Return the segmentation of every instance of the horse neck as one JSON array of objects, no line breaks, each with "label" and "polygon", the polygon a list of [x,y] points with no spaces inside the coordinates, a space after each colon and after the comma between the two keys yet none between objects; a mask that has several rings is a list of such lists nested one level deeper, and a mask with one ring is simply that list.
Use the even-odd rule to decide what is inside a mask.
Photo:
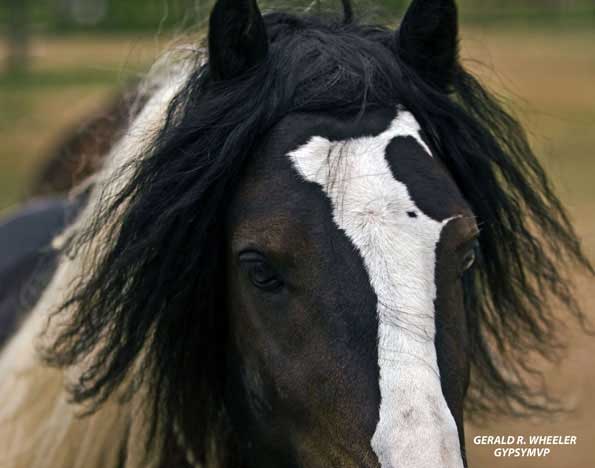
[{"label": "horse neck", "polygon": [[[0,359],[0,468],[40,468],[55,467],[90,468],[124,466],[128,468],[152,467],[146,461],[146,412],[139,407],[140,394],[124,405],[115,401],[108,401],[91,415],[80,418],[81,408],[70,403],[65,386],[68,380],[64,370],[45,366],[36,352],[36,341],[48,324],[48,314],[64,301],[69,287],[80,272],[83,259],[63,259],[53,278],[27,319],[3,350]],[[115,174],[142,151],[145,136],[153,134],[163,122],[169,103],[185,80],[179,74],[176,79],[165,84],[152,96],[107,160],[106,166],[96,178],[96,187],[90,198],[90,202],[78,219],[62,236],[54,240],[54,245],[59,246],[63,240],[93,218],[101,191],[106,188],[116,191],[120,188],[112,183]],[[106,240],[99,236],[93,243],[99,245]],[[122,178],[115,178],[122,184]]]},{"label": "horse neck", "polygon": [[142,417],[130,417],[135,413],[134,400],[125,405],[109,400],[90,416],[80,417],[82,408],[70,403],[65,384],[67,380],[64,370],[46,367],[41,361],[36,350],[37,338],[47,324],[47,311],[53,309],[57,295],[68,279],[68,264],[60,267],[38,303],[18,332],[6,346],[0,357],[0,433],[0,468],[30,468],[57,467],[88,468],[120,466],[125,453],[127,468],[147,466],[141,459],[144,452],[144,423]]}]

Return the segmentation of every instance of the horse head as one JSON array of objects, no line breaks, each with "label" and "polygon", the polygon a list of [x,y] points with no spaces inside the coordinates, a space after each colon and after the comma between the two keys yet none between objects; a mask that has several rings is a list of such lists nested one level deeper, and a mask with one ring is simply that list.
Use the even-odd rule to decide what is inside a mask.
[{"label": "horse head", "polygon": [[52,317],[61,325],[44,354],[50,365],[79,368],[69,389],[75,402],[94,401],[96,409],[124,387],[126,396],[143,394],[150,429],[149,446],[158,446],[162,466],[177,452],[198,466],[305,467],[459,468],[465,466],[464,414],[535,409],[534,391],[521,375],[523,353],[533,349],[547,356],[556,338],[555,321],[546,301],[548,288],[580,318],[552,246],[590,269],[564,212],[528,144],[521,127],[459,63],[457,11],[453,0],[414,0],[397,30],[357,23],[348,4],[343,19],[279,13],[261,14],[255,0],[218,0],[211,14],[207,61],[195,49],[181,66],[169,70],[100,173],[87,207],[64,241],[65,261],[79,258],[66,298]]}]

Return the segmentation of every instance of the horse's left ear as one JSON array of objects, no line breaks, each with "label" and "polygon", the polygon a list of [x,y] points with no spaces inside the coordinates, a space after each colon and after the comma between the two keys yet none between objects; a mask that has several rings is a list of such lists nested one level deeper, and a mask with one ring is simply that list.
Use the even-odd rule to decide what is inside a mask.
[{"label": "horse's left ear", "polygon": [[406,13],[396,34],[397,52],[400,58],[421,76],[427,82],[444,91],[448,90],[450,84],[457,65],[458,53],[458,29],[457,8],[454,0],[413,0]]},{"label": "horse's left ear", "polygon": [[266,57],[268,50],[268,41],[264,21],[255,0],[218,0],[212,10],[209,22],[209,35],[208,39],[209,51],[209,66],[211,75],[214,80],[224,80],[233,78],[240,75],[247,70],[261,63]]}]

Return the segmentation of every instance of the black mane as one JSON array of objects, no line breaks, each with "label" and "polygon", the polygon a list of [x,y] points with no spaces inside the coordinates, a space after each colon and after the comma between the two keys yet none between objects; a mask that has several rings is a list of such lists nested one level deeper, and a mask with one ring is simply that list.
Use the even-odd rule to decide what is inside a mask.
[{"label": "black mane", "polygon": [[[526,139],[523,129],[467,71],[457,64],[448,94],[424,81],[398,57],[392,29],[325,18],[274,13],[264,16],[270,43],[266,62],[234,80],[214,82],[210,77],[208,64],[196,66],[185,86],[170,105],[167,121],[144,157],[135,163],[131,180],[117,196],[100,200],[101,208],[89,229],[72,237],[68,255],[91,255],[88,268],[73,285],[70,298],[55,314],[69,313],[69,325],[45,353],[49,364],[68,367],[90,357],[91,364],[71,391],[75,401],[103,402],[125,380],[131,393],[143,382],[150,388],[154,423],[169,428],[175,420],[203,457],[212,437],[225,438],[223,396],[226,328],[222,238],[223,215],[246,160],[268,129],[290,112],[328,112],[355,119],[368,108],[404,105],[419,121],[435,154],[444,162],[476,215],[481,228],[481,253],[476,269],[465,278],[473,379],[467,405],[473,415],[512,413],[542,409],[549,406],[542,389],[535,389],[527,379],[540,373],[526,361],[526,354],[534,352],[552,360],[561,346],[559,331],[567,316],[550,308],[552,296],[565,306],[565,314],[584,320],[560,265],[575,262],[593,273],[564,211]],[[108,233],[112,243],[104,254],[94,257],[88,242],[116,216],[121,220]]]}]

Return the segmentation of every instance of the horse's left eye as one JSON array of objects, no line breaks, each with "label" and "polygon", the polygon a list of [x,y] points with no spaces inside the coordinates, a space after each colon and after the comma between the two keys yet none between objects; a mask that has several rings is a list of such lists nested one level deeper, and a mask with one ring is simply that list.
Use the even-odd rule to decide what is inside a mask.
[{"label": "horse's left eye", "polygon": [[475,263],[477,254],[476,254],[479,244],[477,240],[474,240],[466,251],[462,259],[461,266],[461,274],[469,270]]},{"label": "horse's left eye", "polygon": [[264,291],[273,292],[279,289],[283,286],[283,282],[275,270],[271,267],[262,254],[252,251],[251,251],[241,253],[239,258],[241,267],[246,273],[252,284],[256,287]]}]

